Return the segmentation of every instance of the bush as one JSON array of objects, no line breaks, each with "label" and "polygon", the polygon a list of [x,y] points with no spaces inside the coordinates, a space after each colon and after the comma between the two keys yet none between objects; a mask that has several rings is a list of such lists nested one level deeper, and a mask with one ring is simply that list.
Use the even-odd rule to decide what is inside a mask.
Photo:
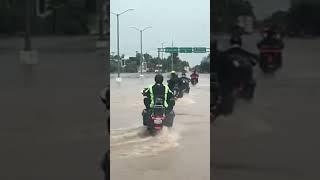
[{"label": "bush", "polygon": [[24,31],[25,24],[24,21],[23,17],[24,17],[19,10],[20,9],[14,8],[12,9],[2,8],[0,10],[0,33],[13,34],[20,31]]},{"label": "bush", "polygon": [[116,61],[110,61],[110,72],[112,73],[117,72],[118,64]]},{"label": "bush", "polygon": [[138,66],[137,66],[136,62],[130,62],[129,64],[128,62],[124,68],[124,72],[130,73],[134,73],[138,72],[137,69]]}]

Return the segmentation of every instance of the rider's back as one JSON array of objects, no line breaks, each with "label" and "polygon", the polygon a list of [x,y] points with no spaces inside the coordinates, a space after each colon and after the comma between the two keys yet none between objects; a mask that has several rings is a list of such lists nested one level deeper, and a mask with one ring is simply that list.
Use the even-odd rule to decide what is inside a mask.
[{"label": "rider's back", "polygon": [[219,66],[217,70],[219,83],[227,85],[231,85],[235,80],[235,79],[239,78],[239,73],[240,75],[247,71],[249,72],[256,63],[256,59],[255,59],[254,55],[239,47],[234,47],[236,48],[231,48],[221,53],[219,57],[219,61],[217,61],[218,65]]},{"label": "rider's back", "polygon": [[176,84],[177,84],[179,79],[177,77],[173,77],[175,78],[172,78],[167,81],[168,83],[169,88],[172,90]]},{"label": "rider's back", "polygon": [[152,86],[152,90],[153,90],[154,97],[159,98],[164,98],[165,90],[165,86],[162,84],[156,84]]}]

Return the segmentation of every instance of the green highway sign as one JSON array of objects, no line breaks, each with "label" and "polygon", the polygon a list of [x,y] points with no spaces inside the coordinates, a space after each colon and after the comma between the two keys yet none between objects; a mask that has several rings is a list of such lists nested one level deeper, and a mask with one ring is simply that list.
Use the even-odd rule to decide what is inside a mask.
[{"label": "green highway sign", "polygon": [[179,53],[192,53],[193,48],[191,47],[183,47],[179,48]]},{"label": "green highway sign", "polygon": [[194,47],[193,50],[194,53],[206,53],[207,52],[205,47]]},{"label": "green highway sign", "polygon": [[177,47],[166,47],[165,50],[166,53],[178,53],[179,48]]},{"label": "green highway sign", "polygon": [[164,48],[158,48],[158,52],[173,53],[205,53],[210,52],[210,49],[205,47],[179,47],[181,48],[175,47],[166,47]]}]

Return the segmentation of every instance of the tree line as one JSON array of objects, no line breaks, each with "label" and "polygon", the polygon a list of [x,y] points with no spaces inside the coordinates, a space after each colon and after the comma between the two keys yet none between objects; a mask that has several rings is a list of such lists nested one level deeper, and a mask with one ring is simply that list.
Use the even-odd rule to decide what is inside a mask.
[{"label": "tree line", "polygon": [[212,14],[213,12],[213,31],[216,32],[229,32],[230,29],[236,24],[237,24],[238,17],[242,15],[246,15],[250,16],[255,17],[252,4],[248,1],[242,0],[216,0],[214,1],[213,2],[213,9]]},{"label": "tree line", "polygon": [[285,34],[291,36],[296,36],[313,35],[317,36],[320,35],[320,3],[313,3],[301,2],[301,3],[293,5],[288,11],[278,11],[272,14],[273,15],[264,20],[264,24],[271,24],[282,31]]},{"label": "tree line", "polygon": [[44,11],[49,13],[43,16],[37,15],[37,4],[35,0],[27,0],[23,1],[17,0],[2,0],[0,3],[0,34],[16,35],[18,33],[24,32],[25,22],[26,3],[31,3],[32,11],[32,30],[33,34],[89,34],[89,19],[90,15],[94,14],[98,14],[98,5],[99,1],[95,0],[81,0],[77,1],[71,0],[47,0],[43,10]]},{"label": "tree line", "polygon": [[[149,54],[145,53],[147,54],[143,54],[143,58],[144,60],[147,64],[148,72],[155,72],[155,70],[160,70],[160,72],[170,72],[172,69],[172,57],[173,59],[173,63],[174,71],[180,72],[184,70],[186,66],[187,67],[191,67],[190,66],[188,62],[183,60],[179,57],[178,53],[173,53],[173,57],[170,55],[163,59],[163,60],[159,57],[153,57]],[[126,63],[125,67],[121,67],[121,72],[132,73],[136,73],[140,71],[139,69],[140,65],[141,55],[140,53],[137,53],[135,57],[130,57],[127,61],[126,59]],[[209,73],[210,71],[210,55],[204,57],[201,62],[200,65],[195,66],[194,68],[196,68],[198,72],[199,71],[205,73]],[[113,73],[117,72],[118,68],[118,60],[117,62],[118,56],[116,55],[110,55],[110,72]],[[123,54],[120,58],[124,58]]]}]

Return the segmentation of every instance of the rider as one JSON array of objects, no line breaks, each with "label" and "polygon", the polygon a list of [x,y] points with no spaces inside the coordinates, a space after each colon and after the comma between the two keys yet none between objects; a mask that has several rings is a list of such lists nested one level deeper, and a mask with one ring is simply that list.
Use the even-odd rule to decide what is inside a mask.
[{"label": "rider", "polygon": [[170,79],[167,81],[168,85],[168,87],[169,87],[172,92],[173,90],[173,88],[179,83],[179,79],[178,76],[175,71],[172,71],[170,75]]},{"label": "rider", "polygon": [[155,102],[155,98],[161,98],[163,101],[163,105],[165,106],[167,114],[168,113],[170,113],[173,109],[174,104],[175,106],[175,100],[174,100],[172,91],[170,90],[168,86],[163,84],[163,77],[161,74],[157,74],[155,77],[155,83],[154,85],[150,85],[149,87],[144,89],[142,93],[142,94],[147,97],[144,99],[144,103],[147,111],[148,111],[152,108],[153,108]]},{"label": "rider", "polygon": [[182,72],[182,75],[179,82],[180,82],[179,89],[184,89],[185,87],[186,91],[184,92],[189,93],[190,88],[189,83],[191,80],[187,77],[185,72]]},{"label": "rider", "polygon": [[191,79],[195,79],[198,84],[198,80],[199,76],[197,72],[196,73],[196,68],[191,75],[190,74]]},{"label": "rider", "polygon": [[252,67],[256,65],[258,58],[257,56],[241,48],[242,44],[242,39],[238,36],[232,36],[230,42],[231,48],[223,52],[219,55],[219,59],[216,60],[217,66],[218,82],[221,86],[221,93],[230,93],[233,89],[239,83],[244,83],[247,95],[246,95],[248,99],[252,99],[254,94],[254,90],[256,85],[255,81],[253,78],[253,69]]},{"label": "rider", "polygon": [[282,55],[281,51],[283,50],[284,46],[284,44],[281,38],[277,37],[277,34],[274,28],[272,27],[268,29],[266,29],[264,38],[257,44],[257,46],[260,51],[260,53],[263,53],[265,49],[269,50],[271,49],[275,51],[279,51],[279,53],[273,53],[276,54],[275,58],[278,62],[279,67],[283,66],[282,65]]}]

